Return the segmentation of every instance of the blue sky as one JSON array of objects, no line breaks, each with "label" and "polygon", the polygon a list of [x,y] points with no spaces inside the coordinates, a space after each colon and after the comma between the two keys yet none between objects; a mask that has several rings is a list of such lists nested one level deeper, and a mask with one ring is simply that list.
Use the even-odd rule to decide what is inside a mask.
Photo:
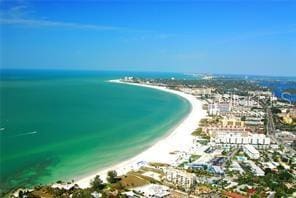
[{"label": "blue sky", "polygon": [[137,2],[133,1],[119,1],[115,2],[101,1],[6,1],[0,0],[1,48],[0,47],[1,68],[76,69],[152,71],[247,74],[296,76],[296,1],[271,1],[265,0],[233,1],[164,1],[160,2],[154,1]]}]

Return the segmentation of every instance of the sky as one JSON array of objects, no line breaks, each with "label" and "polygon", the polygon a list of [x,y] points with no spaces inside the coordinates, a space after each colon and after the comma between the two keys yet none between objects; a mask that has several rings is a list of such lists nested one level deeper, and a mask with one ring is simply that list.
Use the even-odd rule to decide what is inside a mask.
[{"label": "sky", "polygon": [[224,1],[220,0],[212,1],[127,1],[123,0],[119,1],[51,1],[47,0],[41,1],[6,1],[0,0],[0,67],[8,69],[53,69],[96,70],[150,71],[167,72],[245,74],[265,75],[296,76],[296,1],[272,1],[266,0]]}]

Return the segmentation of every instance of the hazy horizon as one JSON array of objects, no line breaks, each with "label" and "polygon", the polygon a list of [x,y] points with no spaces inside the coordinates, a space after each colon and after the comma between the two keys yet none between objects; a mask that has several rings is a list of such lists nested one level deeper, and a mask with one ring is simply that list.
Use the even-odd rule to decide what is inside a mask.
[{"label": "hazy horizon", "polygon": [[80,72],[78,71],[85,72],[105,72],[132,73],[155,73],[174,74],[193,75],[205,75],[232,76],[242,76],[257,77],[255,76],[262,77],[280,77],[295,78],[296,76],[296,75],[288,75],[290,74],[284,75],[275,75],[254,74],[234,73],[221,73],[201,72],[182,72],[162,71],[158,71],[138,70],[119,70],[115,69],[113,70],[93,69],[88,69],[70,68],[66,69],[62,68],[0,68],[0,71],[27,71],[63,71],[76,72],[74,71]]}]

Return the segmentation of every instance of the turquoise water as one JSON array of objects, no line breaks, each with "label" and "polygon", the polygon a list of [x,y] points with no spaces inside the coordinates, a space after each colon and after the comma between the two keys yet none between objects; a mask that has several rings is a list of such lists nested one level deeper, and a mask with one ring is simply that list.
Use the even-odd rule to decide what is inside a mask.
[{"label": "turquoise water", "polygon": [[1,177],[0,186],[2,192],[14,188],[24,186],[29,187],[33,185],[50,183],[60,180],[70,180],[132,157],[147,148],[164,135],[187,115],[190,110],[190,104],[184,99],[175,95],[153,89],[107,82],[107,80],[124,76],[124,73],[38,71],[15,72],[11,71],[6,74],[1,73],[1,80],[0,89],[1,93],[0,136],[1,149],[0,168]]}]

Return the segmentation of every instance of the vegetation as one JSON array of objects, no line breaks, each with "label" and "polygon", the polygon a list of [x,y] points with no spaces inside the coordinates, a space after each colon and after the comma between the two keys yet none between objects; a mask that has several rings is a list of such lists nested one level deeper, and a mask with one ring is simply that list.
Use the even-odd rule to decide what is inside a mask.
[{"label": "vegetation", "polygon": [[280,109],[276,107],[272,107],[271,110],[273,114],[277,114],[282,112],[281,111]]},{"label": "vegetation", "polygon": [[107,176],[107,181],[112,184],[117,182],[119,179],[117,175],[117,172],[113,170],[112,171],[108,171]]},{"label": "vegetation", "polygon": [[265,90],[267,90],[267,88],[261,87],[256,81],[252,81],[243,79],[239,79],[220,77],[221,78],[211,79],[212,80],[194,79],[191,80],[187,79],[155,79],[139,78],[134,81],[140,82],[144,82],[149,81],[152,83],[166,84],[167,86],[171,88],[176,89],[180,86],[186,87],[195,88],[214,87],[217,91],[219,93],[227,93],[231,92],[237,94],[244,95],[248,95],[248,91]]},{"label": "vegetation", "polygon": [[221,119],[221,117],[219,116],[214,116],[208,119],[206,118],[200,120],[200,126],[206,126],[219,124],[219,123]]},{"label": "vegetation", "polygon": [[[292,195],[292,193],[296,191],[295,183],[294,185],[293,183],[294,179],[293,175],[286,170],[282,168],[277,172],[274,172],[269,169],[265,169],[265,176],[261,177],[254,176],[252,173],[248,172],[238,178],[238,182],[240,185],[245,184],[252,186],[257,189],[257,193],[263,192],[267,186],[271,191],[275,191],[276,193],[276,197],[288,197]],[[293,187],[289,188],[287,187],[287,183],[288,184],[291,183]]]},{"label": "vegetation", "polygon": [[200,155],[191,155],[189,159],[189,161],[190,163],[195,161],[201,157]]},{"label": "vegetation", "polygon": [[134,172],[129,172],[131,173],[126,174],[128,175],[122,176],[120,181],[121,185],[127,188],[129,188],[141,186],[151,183],[150,182],[147,178],[145,178],[138,174]]},{"label": "vegetation", "polygon": [[93,190],[99,191],[103,189],[104,189],[105,185],[104,185],[102,180],[101,180],[99,175],[95,176],[94,180],[91,181],[91,186]]},{"label": "vegetation", "polygon": [[214,174],[210,172],[205,168],[203,169],[188,169],[188,172],[196,174],[196,176],[206,176],[207,177],[214,176]]},{"label": "vegetation", "polygon": [[204,139],[209,140],[210,138],[210,136],[204,132],[203,133],[202,128],[200,128],[196,129],[194,132],[193,131],[191,135],[195,136],[199,136]]}]

